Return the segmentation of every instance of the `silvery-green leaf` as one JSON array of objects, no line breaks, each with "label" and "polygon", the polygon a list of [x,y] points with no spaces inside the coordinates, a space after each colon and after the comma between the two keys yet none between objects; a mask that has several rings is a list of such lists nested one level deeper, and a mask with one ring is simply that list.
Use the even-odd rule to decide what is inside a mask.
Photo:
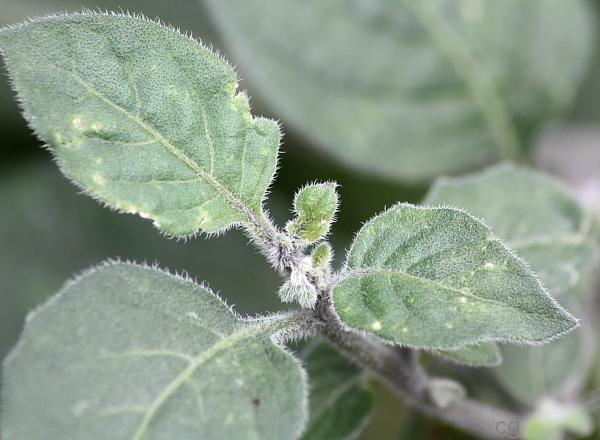
[{"label": "silvery-green leaf", "polygon": [[491,167],[483,171],[463,177],[438,179],[423,203],[429,205],[450,205],[459,207],[484,220],[501,239],[527,261],[553,295],[559,295],[576,284],[582,271],[591,260],[592,246],[588,238],[589,220],[577,200],[556,181],[538,172],[506,163]]},{"label": "silvery-green leaf", "polygon": [[335,183],[330,182],[326,183],[319,183],[307,185],[296,194],[294,201],[294,211],[296,215],[294,219],[288,223],[287,230],[293,237],[297,237],[301,242],[310,244],[316,242],[327,234],[333,222],[338,205],[338,197]]},{"label": "silvery-green leaf", "polygon": [[283,315],[254,320],[240,318],[206,288],[156,270],[127,264],[116,264],[97,269],[68,284],[63,291],[30,316],[19,344],[5,362],[3,372],[5,387],[3,394],[2,439],[173,439],[200,438],[223,439],[277,439],[298,437],[303,427],[305,391],[303,373],[297,361],[273,341],[275,337],[293,323]]},{"label": "silvery-green leaf", "polygon": [[313,340],[301,353],[309,375],[311,392],[310,397],[310,418],[302,440],[342,440],[356,437],[365,426],[373,409],[374,401],[373,395],[363,386],[364,379],[359,369],[344,358],[328,345]]},{"label": "silvery-green leaf", "polygon": [[577,392],[585,381],[591,360],[591,347],[586,343],[586,339],[595,336],[585,333],[590,330],[584,326],[558,340],[541,347],[502,346],[502,364],[493,370],[495,374],[508,391],[523,401],[533,404],[543,396],[568,395]]},{"label": "silvery-green leaf", "polygon": [[79,14],[44,18],[0,30],[0,42],[14,86],[22,103],[25,116],[40,137],[50,145],[59,165],[70,178],[94,197],[123,212],[139,213],[142,217],[152,219],[158,228],[170,235],[186,236],[200,231],[216,232],[239,223],[258,228],[264,220],[261,203],[275,171],[280,132],[275,121],[251,117],[247,96],[236,91],[237,81],[233,70],[225,61],[197,42],[155,22],[125,15]]},{"label": "silvery-green leaf", "polygon": [[444,173],[457,172],[502,158],[515,157],[545,119],[560,112],[571,100],[584,73],[593,38],[593,24],[588,7],[583,1],[539,0],[467,1],[375,0],[326,1],[206,0],[226,43],[245,76],[284,120],[339,160],[359,169],[402,180],[423,181]]},{"label": "silvery-green leaf", "polygon": [[420,348],[450,350],[487,341],[506,341],[520,343],[543,343],[574,328],[577,322],[545,292],[533,272],[494,236],[484,224],[462,211],[451,208],[427,208],[398,204],[369,221],[357,234],[332,293],[335,310],[345,325],[354,329],[372,333],[389,342]]},{"label": "silvery-green leaf", "polygon": [[454,362],[471,366],[494,366],[499,365],[502,361],[502,356],[498,347],[495,343],[489,342],[476,345],[472,345],[466,346],[457,350],[436,352],[438,354]]},{"label": "silvery-green leaf", "polygon": [[[451,179],[440,179],[426,198],[426,204],[449,204],[462,207],[488,222],[496,234],[528,261],[550,292],[559,295],[569,289],[577,296],[580,289],[575,285],[591,259],[592,246],[588,231],[588,219],[576,200],[557,182],[537,172],[507,164],[502,164],[466,177]],[[583,342],[589,329],[585,327],[543,347],[522,347],[504,346],[502,350],[503,364],[494,371],[508,389],[521,399],[533,403],[543,395],[551,395],[575,388],[585,379],[585,372],[589,366],[589,347]],[[566,297],[572,301],[576,298]]]}]

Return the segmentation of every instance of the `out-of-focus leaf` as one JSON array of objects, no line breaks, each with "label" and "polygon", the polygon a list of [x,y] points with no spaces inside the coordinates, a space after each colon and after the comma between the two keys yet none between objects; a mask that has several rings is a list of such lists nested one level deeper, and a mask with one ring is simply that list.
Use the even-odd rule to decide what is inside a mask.
[{"label": "out-of-focus leaf", "polygon": [[204,438],[219,439],[296,439],[302,431],[306,416],[303,402],[306,398],[304,378],[299,363],[276,343],[276,336],[294,324],[292,315],[273,315],[259,319],[242,319],[208,289],[192,282],[151,268],[120,263],[96,269],[70,283],[59,293],[29,317],[21,340],[4,364],[3,375],[4,389],[1,438],[39,440],[51,438],[90,439]]},{"label": "out-of-focus leaf", "polygon": [[308,372],[310,384],[310,418],[302,440],[342,440],[356,437],[366,425],[372,411],[374,402],[373,395],[363,385],[363,378],[360,370],[340,355],[330,346],[318,341],[313,341],[302,350],[302,356]]},{"label": "out-of-focus leaf", "polygon": [[[586,208],[600,216],[600,165],[600,124],[573,124],[571,125],[559,125],[545,131],[535,146],[534,154],[536,165],[565,180],[573,188],[578,199]],[[600,100],[596,101],[600,104]]]},{"label": "out-of-focus leaf", "polygon": [[593,25],[587,5],[582,1],[540,0],[467,1],[375,0],[328,1],[206,0],[237,64],[279,115],[325,150],[349,165],[396,179],[411,181],[424,181],[442,173],[456,172],[503,158],[516,157],[531,135],[546,118],[559,112],[569,103],[584,72],[591,46]]},{"label": "out-of-focus leaf", "polygon": [[539,398],[561,394],[567,394],[577,389],[585,380],[590,361],[591,354],[585,350],[590,350],[589,344],[585,344],[586,330],[582,327],[560,339],[540,347],[501,346],[503,362],[494,370],[500,380],[509,391],[523,401],[534,404]]},{"label": "out-of-focus leaf", "polygon": [[458,350],[450,351],[441,351],[436,353],[454,362],[471,366],[494,366],[499,365],[502,361],[502,356],[496,343],[483,343],[483,344],[467,346]]},{"label": "out-of-focus leaf", "polygon": [[66,175],[96,198],[121,212],[134,213],[152,220],[157,228],[172,236],[189,236],[201,231],[216,233],[241,224],[258,232],[265,223],[262,203],[275,171],[280,134],[276,121],[251,116],[247,95],[237,92],[237,78],[227,62],[197,42],[158,23],[132,16],[86,13],[42,18],[0,30],[0,45],[26,118],[41,138],[50,144],[60,166]]},{"label": "out-of-focus leaf", "polygon": [[451,208],[429,208],[398,204],[369,221],[358,233],[349,251],[346,262],[332,290],[334,308],[342,321],[351,328],[371,333],[390,342],[424,349],[451,350],[482,342],[501,341],[520,343],[542,343],[571,330],[576,324],[574,318],[548,296],[533,273],[480,222],[463,211]]}]

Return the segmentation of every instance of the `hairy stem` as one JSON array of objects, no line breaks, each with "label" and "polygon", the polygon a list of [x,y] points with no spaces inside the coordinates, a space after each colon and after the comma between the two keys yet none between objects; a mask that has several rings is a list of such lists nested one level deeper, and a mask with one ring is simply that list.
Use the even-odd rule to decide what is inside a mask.
[{"label": "hairy stem", "polygon": [[[307,324],[311,329],[305,334],[317,332],[323,336],[344,355],[357,364],[371,372],[379,379],[398,397],[409,405],[432,417],[442,420],[455,427],[463,430],[481,438],[496,439],[506,437],[506,428],[511,423],[520,423],[520,415],[487,405],[466,397],[458,400],[443,408],[435,404],[430,397],[430,388],[434,378],[429,376],[419,363],[415,351],[407,348],[400,349],[391,345],[385,344],[370,336],[349,330],[343,327],[333,311],[330,294],[332,288],[330,280],[321,283],[309,276],[309,281],[319,293],[318,301],[312,313],[312,323]],[[292,239],[268,222],[263,227],[256,225],[258,230],[250,231],[261,252],[266,255],[272,265],[282,274],[289,273],[304,255],[304,250],[296,245]]]},{"label": "hairy stem", "polygon": [[429,392],[431,383],[434,378],[429,376],[419,363],[414,350],[406,348],[400,349],[380,342],[374,338],[344,329],[333,313],[326,296],[322,296],[321,300],[316,309],[316,317],[319,321],[320,332],[329,342],[340,350],[345,356],[373,373],[399,398],[409,405],[432,417],[442,420],[451,425],[481,438],[496,439],[506,437],[506,428],[512,422],[520,423],[521,416],[468,398],[463,398],[444,408],[438,406],[430,399]]}]

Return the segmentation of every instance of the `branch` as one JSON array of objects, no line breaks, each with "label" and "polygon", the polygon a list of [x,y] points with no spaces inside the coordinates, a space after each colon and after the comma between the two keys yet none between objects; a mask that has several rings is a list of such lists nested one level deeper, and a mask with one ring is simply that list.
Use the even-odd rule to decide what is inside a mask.
[{"label": "branch", "polygon": [[445,408],[437,406],[430,398],[429,391],[433,378],[420,366],[413,350],[407,348],[399,350],[393,346],[382,343],[369,336],[346,330],[334,315],[326,295],[322,295],[315,311],[315,317],[321,334],[347,357],[372,372],[400,399],[429,416],[438,418],[455,427],[481,438],[493,439],[506,438],[506,433],[503,429],[511,422],[519,423],[522,419],[519,415],[487,405],[467,397],[458,400]]},{"label": "branch", "polygon": [[[467,397],[457,400],[446,407],[441,407],[435,404],[430,397],[430,389],[435,378],[429,376],[419,363],[412,349],[400,349],[383,343],[368,335],[345,329],[333,311],[330,294],[331,288],[329,280],[320,283],[309,275],[307,280],[319,294],[317,303],[312,313],[312,323],[307,322],[307,334],[317,332],[322,335],[344,355],[362,367],[372,372],[398,397],[409,405],[431,417],[435,417],[455,427],[481,438],[498,439],[507,437],[505,429],[511,422],[521,422],[519,415],[487,405]],[[289,274],[304,255],[304,249],[267,221],[260,229],[263,234],[255,234],[255,242],[274,267],[282,274]]]}]

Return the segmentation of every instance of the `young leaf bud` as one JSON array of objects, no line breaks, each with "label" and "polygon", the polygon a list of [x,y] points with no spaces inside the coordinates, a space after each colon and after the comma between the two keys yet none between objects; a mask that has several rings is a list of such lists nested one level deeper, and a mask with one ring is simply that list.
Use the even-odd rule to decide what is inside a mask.
[{"label": "young leaf bud", "polygon": [[311,244],[318,241],[328,233],[332,223],[333,223],[338,204],[338,198],[336,190],[337,184],[332,182],[307,185],[296,194],[294,202],[294,210],[296,214],[295,218],[289,222],[286,227],[289,234],[294,237],[301,243],[305,245]]},{"label": "young leaf bud", "polygon": [[311,254],[313,270],[319,272],[326,272],[329,268],[330,263],[332,258],[332,250],[330,244],[325,242],[318,245]]}]

